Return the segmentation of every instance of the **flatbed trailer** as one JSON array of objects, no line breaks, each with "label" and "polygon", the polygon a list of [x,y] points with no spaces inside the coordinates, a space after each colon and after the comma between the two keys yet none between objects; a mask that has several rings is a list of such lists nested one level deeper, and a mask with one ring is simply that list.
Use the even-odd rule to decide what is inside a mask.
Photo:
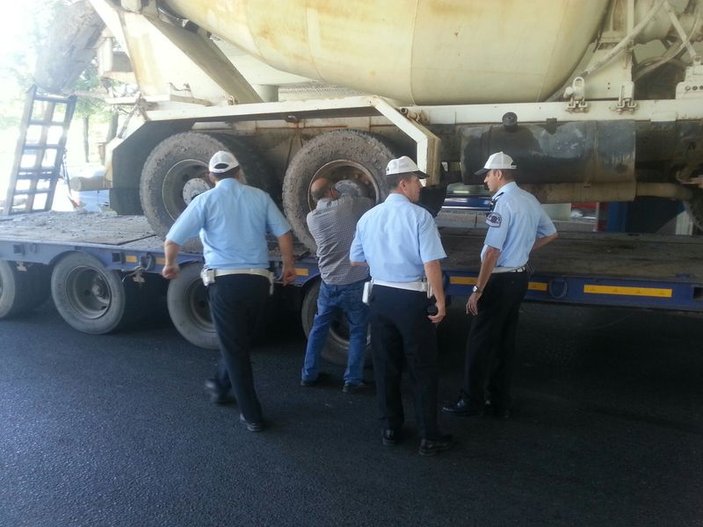
[{"label": "flatbed trailer", "polygon": [[[143,216],[119,216],[109,213],[47,212],[0,218],[0,319],[19,315],[36,307],[51,296],[63,319],[79,331],[96,334],[109,333],[141,318],[153,305],[153,300],[165,296],[170,318],[180,333],[193,344],[206,348],[217,348],[217,342],[210,318],[205,289],[199,279],[202,257],[196,245],[186,246],[179,256],[181,271],[178,279],[168,282],[159,276],[164,263],[163,243],[151,230]],[[558,240],[536,252],[530,263],[533,270],[526,300],[542,302],[650,308],[699,312],[703,311],[703,238],[687,236],[636,235],[562,231]],[[443,243],[449,257],[442,263],[448,297],[466,297],[475,283],[480,264],[479,257],[485,231],[480,221],[466,222],[471,228],[439,227]],[[319,276],[316,259],[299,243],[296,247],[296,279],[292,287],[279,289],[274,298],[294,299],[295,308],[300,310],[303,327],[308,332],[315,313]],[[334,362],[345,362],[347,340],[345,324],[340,319],[333,326],[324,355]],[[275,250],[271,250],[271,270],[280,271],[281,261]]]},{"label": "flatbed trailer", "polygon": [[[526,300],[557,303],[636,307],[689,311],[703,311],[703,238],[686,236],[610,233],[561,231],[557,240],[531,255],[530,266],[533,270]],[[470,287],[475,284],[476,271],[480,266],[479,255],[485,233],[479,230],[463,231],[454,229],[442,231],[442,239],[449,257],[444,264],[448,277],[448,295],[468,295]]]}]

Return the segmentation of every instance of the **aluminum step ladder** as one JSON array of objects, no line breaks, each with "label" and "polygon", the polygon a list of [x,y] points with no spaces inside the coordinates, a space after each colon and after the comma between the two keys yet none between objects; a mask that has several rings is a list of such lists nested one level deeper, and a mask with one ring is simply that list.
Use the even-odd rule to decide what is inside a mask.
[{"label": "aluminum step ladder", "polygon": [[15,160],[3,208],[4,215],[51,210],[57,182],[61,174],[68,129],[74,113],[76,101],[76,96],[65,97],[38,93],[36,85],[28,89],[15,156]]}]

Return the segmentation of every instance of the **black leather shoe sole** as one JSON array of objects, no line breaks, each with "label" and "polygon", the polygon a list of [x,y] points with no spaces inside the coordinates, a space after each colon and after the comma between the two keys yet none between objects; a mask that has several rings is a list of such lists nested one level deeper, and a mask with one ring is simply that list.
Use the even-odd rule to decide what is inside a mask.
[{"label": "black leather shoe sole", "polygon": [[328,378],[328,374],[320,372],[315,380],[300,380],[300,387],[313,387],[318,386],[324,383]]},{"label": "black leather shoe sole", "polygon": [[240,414],[240,420],[246,427],[248,431],[253,432],[261,432],[264,428],[263,422],[253,422],[249,421],[244,418],[243,414]]},{"label": "black leather shoe sole", "polygon": [[366,391],[369,387],[369,384],[365,383],[366,382],[362,382],[357,384],[345,383],[342,389],[343,393],[352,394],[358,393],[362,391]]},{"label": "black leather shoe sole", "polygon": [[419,446],[418,453],[423,456],[433,456],[451,449],[455,444],[452,435],[446,435],[434,440],[422,439]]}]

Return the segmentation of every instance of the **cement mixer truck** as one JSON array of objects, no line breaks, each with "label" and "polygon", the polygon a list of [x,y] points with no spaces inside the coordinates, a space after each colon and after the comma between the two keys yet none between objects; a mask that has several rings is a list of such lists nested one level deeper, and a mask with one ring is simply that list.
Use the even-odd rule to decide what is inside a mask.
[{"label": "cement mixer truck", "polygon": [[[354,2],[331,0],[82,0],[56,21],[56,32],[37,74],[37,84],[50,94],[63,92],[88,59],[98,56],[100,75],[137,86],[135,93],[111,101],[131,107],[130,120],[107,148],[107,171],[113,208],[121,214],[144,214],[156,235],[162,236],[194,196],[208,189],[206,162],[216,150],[230,150],[240,160],[247,182],[267,190],[281,204],[299,240],[311,250],[315,248],[304,221],[312,205],[309,187],[319,177],[345,182],[349,190],[381,202],[387,194],[380,177],[390,158],[409,154],[430,177],[426,195],[440,203],[449,183],[481,183],[472,176],[491,152],[505,150],[518,162],[520,183],[545,203],[584,202],[647,202],[644,215],[663,224],[679,211],[670,203],[683,203],[698,228],[703,228],[703,68],[700,42],[703,37],[703,0],[358,0]],[[695,281],[703,278],[700,260],[694,260],[684,274]],[[691,299],[702,296],[694,284]]]},{"label": "cement mixer truck", "polygon": [[49,47],[66,55],[50,58],[38,74],[38,82],[53,93],[66,87],[78,55],[93,47],[101,59],[101,75],[123,79],[129,74],[140,90],[130,102],[144,122],[109,145],[108,177],[111,182],[113,207],[121,213],[144,213],[157,234],[163,235],[192,197],[208,187],[203,168],[210,153],[225,148],[240,158],[249,182],[265,189],[281,201],[300,241],[314,247],[303,220],[310,208],[309,187],[315,178],[349,179],[360,193],[379,201],[386,196],[378,177],[387,161],[398,154],[410,155],[431,175],[430,184],[441,188],[453,182],[477,183],[472,175],[491,151],[506,150],[520,163],[520,180],[544,203],[581,202],[628,202],[647,196],[683,201],[699,228],[703,225],[703,68],[699,46],[703,33],[703,3],[699,0],[469,0],[443,1],[361,0],[356,2],[300,0],[273,3],[260,0],[91,0],[79,17],[66,17],[67,29],[56,21],[62,41]]}]

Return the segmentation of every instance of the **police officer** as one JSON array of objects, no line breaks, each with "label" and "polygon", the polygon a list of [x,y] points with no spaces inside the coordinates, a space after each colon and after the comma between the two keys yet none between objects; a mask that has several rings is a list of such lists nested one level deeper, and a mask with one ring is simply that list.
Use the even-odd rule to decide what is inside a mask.
[{"label": "police officer", "polygon": [[493,196],[493,208],[486,218],[488,229],[482,251],[480,272],[466,307],[467,314],[473,315],[466,351],[463,387],[458,400],[442,407],[443,412],[457,416],[489,414],[505,418],[509,417],[511,402],[510,387],[516,343],[516,334],[520,305],[526,293],[529,279],[527,266],[530,253],[557,238],[555,226],[534,196],[518,187],[514,180],[517,167],[510,156],[498,151],[489,157],[483,169],[476,171],[477,176],[485,174],[484,182]]},{"label": "police officer", "polygon": [[264,428],[262,410],[255,389],[249,353],[252,334],[262,316],[272,281],[266,237],[267,230],[276,236],[283,260],[283,283],[287,284],[295,278],[293,263],[293,240],[288,223],[268,194],[259,189],[240,183],[241,170],[235,157],[230,152],[218,151],[209,161],[209,177],[216,186],[194,198],[169,231],[164,245],[165,263],[162,274],[167,279],[177,278],[179,271],[177,257],[181,247],[187,240],[199,234],[202,242],[207,280],[210,309],[220,346],[221,358],[215,378],[205,383],[213,401],[220,404],[228,401],[229,391],[233,391],[241,411],[240,419],[249,431],[258,432]]},{"label": "police officer", "polygon": [[[446,257],[434,220],[430,213],[416,204],[419,200],[421,188],[420,178],[426,177],[409,157],[403,156],[388,163],[385,177],[390,193],[386,200],[363,215],[358,223],[350,251],[352,265],[369,264],[373,287],[370,296],[370,326],[379,411],[383,425],[382,444],[391,447],[400,441],[404,415],[400,389],[403,364],[407,364],[413,388],[420,438],[420,455],[434,455],[453,447],[452,436],[440,434],[437,421],[437,397],[438,387],[437,348],[435,326],[445,317],[445,301],[440,260]],[[428,286],[433,292],[435,301],[431,311],[428,291]]]}]

